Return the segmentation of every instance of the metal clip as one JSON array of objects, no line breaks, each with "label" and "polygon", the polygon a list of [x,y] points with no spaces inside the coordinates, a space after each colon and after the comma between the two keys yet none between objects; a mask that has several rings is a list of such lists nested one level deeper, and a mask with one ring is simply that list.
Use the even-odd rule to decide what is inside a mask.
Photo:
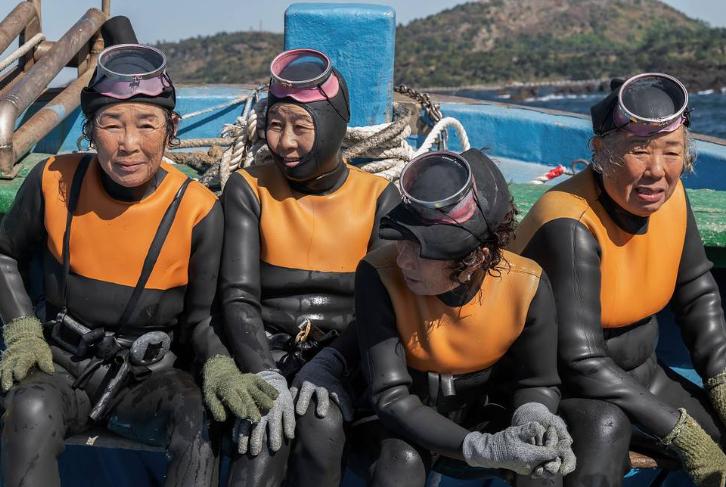
[{"label": "metal clip", "polygon": [[312,322],[308,319],[303,319],[298,325],[299,331],[295,338],[295,343],[301,343],[306,341],[312,329]]}]

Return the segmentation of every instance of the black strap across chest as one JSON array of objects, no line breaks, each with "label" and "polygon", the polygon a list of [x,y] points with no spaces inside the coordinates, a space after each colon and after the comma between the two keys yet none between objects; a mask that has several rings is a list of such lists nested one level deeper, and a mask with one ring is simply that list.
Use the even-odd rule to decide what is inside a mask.
[{"label": "black strap across chest", "polygon": [[[173,223],[179,206],[188,186],[192,180],[187,177],[177,191],[173,199],[167,208],[160,222],[146,255],[141,272],[135,287],[117,324],[116,334],[121,336],[123,331],[128,325],[133,312],[149,278]],[[62,287],[63,312],[67,312],[68,277],[70,273],[70,239],[73,216],[77,206],[84,177],[93,158],[91,153],[83,157],[78,166],[73,178],[68,199],[68,210],[62,250],[63,270]]]}]

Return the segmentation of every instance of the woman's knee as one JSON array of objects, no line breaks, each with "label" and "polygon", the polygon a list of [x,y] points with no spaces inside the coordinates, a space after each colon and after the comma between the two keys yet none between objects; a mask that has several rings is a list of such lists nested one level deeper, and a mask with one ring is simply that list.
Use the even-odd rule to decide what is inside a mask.
[{"label": "woman's knee", "polygon": [[582,441],[610,444],[618,444],[629,445],[632,429],[630,421],[620,407],[605,401],[586,399],[568,399],[561,402],[560,412],[567,423],[575,442]]},{"label": "woman's knee", "polygon": [[58,400],[56,391],[46,385],[36,384],[25,385],[21,384],[11,390],[6,397],[4,402],[5,408],[5,424],[9,422],[23,427],[36,428],[34,427],[46,428],[53,425],[62,423],[62,406]]},{"label": "woman's knee", "polygon": [[[425,460],[417,449],[406,441],[396,438],[388,438],[382,441],[380,455],[376,465],[376,472],[389,476],[394,479],[402,485],[415,485],[417,482],[411,483],[413,480],[422,479],[425,481],[427,469]],[[398,485],[398,483],[393,483],[390,485]]]},{"label": "woman's knee", "polygon": [[331,404],[325,416],[320,418],[315,412],[315,405],[313,401],[304,415],[296,417],[296,439],[301,442],[319,444],[322,442],[329,443],[336,443],[341,449],[345,440],[344,427],[344,423],[341,411],[335,404]]}]

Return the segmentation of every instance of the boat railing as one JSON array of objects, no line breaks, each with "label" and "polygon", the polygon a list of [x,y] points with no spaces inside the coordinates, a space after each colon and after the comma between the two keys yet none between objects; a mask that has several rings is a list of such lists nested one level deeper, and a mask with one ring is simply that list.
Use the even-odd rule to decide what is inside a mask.
[{"label": "boat railing", "polygon": [[[18,48],[5,59],[0,61],[0,179],[13,179],[22,167],[17,161],[79,106],[81,89],[87,84],[94,71],[97,55],[104,46],[99,31],[110,11],[110,0],[102,0],[102,11],[92,7],[57,41],[47,41],[41,30],[41,0],[23,0],[0,23],[0,51],[1,53],[18,37]],[[64,67],[77,67],[77,77],[58,93],[43,107],[16,128],[17,120],[48,88],[49,84]],[[1,71],[16,61],[18,65],[4,75]]]}]

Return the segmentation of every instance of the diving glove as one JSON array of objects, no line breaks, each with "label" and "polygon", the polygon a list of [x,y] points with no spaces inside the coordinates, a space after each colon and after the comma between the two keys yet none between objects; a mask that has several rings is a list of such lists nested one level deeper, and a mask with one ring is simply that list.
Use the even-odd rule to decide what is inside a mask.
[{"label": "diving glove", "polygon": [[277,370],[267,370],[256,373],[276,389],[278,394],[274,404],[258,423],[253,425],[246,421],[239,421],[233,434],[237,438],[239,454],[244,454],[248,453],[253,456],[258,455],[262,450],[265,434],[267,434],[267,443],[270,450],[274,453],[281,448],[283,441],[283,434],[288,439],[293,439],[296,425],[295,418],[294,403],[285,378]]},{"label": "diving glove", "polygon": [[718,415],[722,425],[726,427],[726,371],[725,371],[707,380],[705,384],[709,395],[711,404]]},{"label": "diving glove", "polygon": [[673,447],[681,459],[684,468],[697,486],[702,487],[724,487],[726,483],[726,455],[714,441],[687,412],[687,410],[680,408],[680,417],[672,431],[661,441],[664,445]]},{"label": "diving glove", "polygon": [[27,376],[32,367],[36,366],[42,371],[49,374],[54,373],[52,353],[50,347],[44,338],[41,322],[34,316],[25,316],[16,319],[5,325],[3,329],[3,336],[6,347],[0,360],[0,379],[3,391],[8,391],[13,385],[14,381],[20,382]]},{"label": "diving glove", "polygon": [[512,425],[517,426],[533,422],[540,423],[545,429],[544,437],[535,443],[541,446],[555,446],[559,452],[558,458],[535,469],[534,476],[543,476],[547,474],[559,474],[564,476],[575,470],[576,460],[572,447],[573,440],[568,431],[567,426],[562,418],[550,412],[548,408],[541,403],[532,402],[521,405],[515,412],[512,419]]},{"label": "diving glove", "polygon": [[209,408],[215,420],[221,422],[227,419],[226,407],[237,417],[255,422],[260,420],[261,416],[272,407],[278,394],[276,389],[256,374],[240,372],[232,358],[227,356],[217,355],[206,361],[203,368],[203,390],[205,402]]},{"label": "diving glove", "polygon": [[506,429],[493,434],[477,432],[471,432],[465,437],[462,448],[464,458],[469,466],[497,469],[507,469],[522,475],[531,475],[539,465],[553,461],[560,455],[556,445],[542,446],[530,443],[533,438],[544,438],[546,428],[535,421],[518,426],[511,426]]},{"label": "diving glove", "polygon": [[345,373],[346,365],[345,359],[339,351],[331,347],[325,347],[300,369],[294,378],[290,390],[293,398],[296,402],[296,413],[302,417],[306,413],[312,397],[316,397],[316,415],[321,418],[326,417],[331,399],[339,407],[345,421],[351,421],[353,416],[353,409],[350,398],[342,383],[342,377]]}]

